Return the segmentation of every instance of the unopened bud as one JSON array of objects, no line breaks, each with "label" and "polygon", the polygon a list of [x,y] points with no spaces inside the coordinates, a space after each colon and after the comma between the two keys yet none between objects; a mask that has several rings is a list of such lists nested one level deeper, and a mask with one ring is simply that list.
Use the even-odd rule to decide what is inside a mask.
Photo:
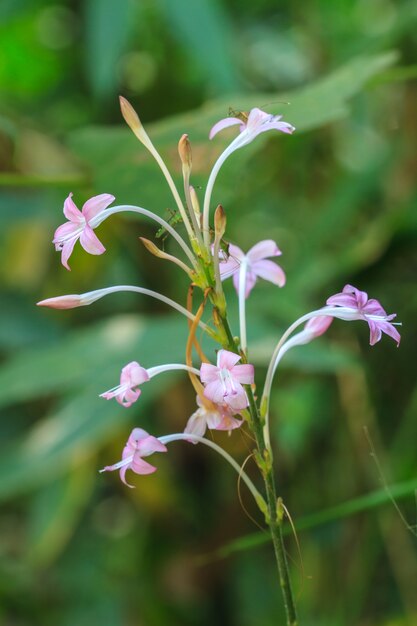
[{"label": "unopened bud", "polygon": [[226,216],[222,205],[218,205],[215,211],[214,216],[215,235],[216,239],[221,239],[225,233],[226,227]]},{"label": "unopened bud", "polygon": [[178,150],[179,154],[183,167],[191,171],[192,163],[192,159],[191,146],[187,134],[183,134],[179,141],[178,146]]},{"label": "unopened bud", "polygon": [[195,190],[193,186],[189,187],[192,206],[192,207],[196,216],[199,217],[200,215],[200,207],[197,195]]},{"label": "unopened bud", "polygon": [[139,237],[146,249],[152,254],[159,258],[165,258],[170,255],[168,255],[161,250],[151,241],[143,237]]},{"label": "unopened bud", "polygon": [[79,294],[72,294],[58,297],[54,297],[37,302],[37,306],[43,306],[56,309],[70,309],[78,307],[84,304]]},{"label": "unopened bud", "polygon": [[148,149],[152,145],[150,140],[136,112],[132,106],[127,99],[126,100],[123,96],[119,96],[120,106],[122,114],[124,119],[135,135]]}]

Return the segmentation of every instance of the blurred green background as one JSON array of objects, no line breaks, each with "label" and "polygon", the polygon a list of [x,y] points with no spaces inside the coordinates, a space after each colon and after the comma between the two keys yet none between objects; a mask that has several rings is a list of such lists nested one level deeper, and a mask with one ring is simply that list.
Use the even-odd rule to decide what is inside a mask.
[{"label": "blurred green background", "polygon": [[[50,244],[54,230],[62,221],[62,203],[71,190],[79,207],[93,193],[114,193],[117,203],[139,204],[166,217],[173,202],[158,170],[120,118],[117,95],[121,93],[133,102],[153,139],[180,182],[176,143],[183,132],[189,133],[194,155],[194,183],[202,195],[210,168],[227,139],[207,140],[210,124],[234,110],[260,106],[298,126],[294,137],[264,135],[226,162],[213,196],[228,212],[228,238],[246,249],[262,238],[273,237],[283,251],[282,262],[289,282],[283,291],[260,283],[248,303],[250,351],[260,379],[275,341],[293,319],[319,305],[349,282],[372,295],[404,323],[400,349],[387,336],[371,350],[367,325],[335,322],[325,337],[287,357],[277,378],[272,406],[278,488],[299,532],[303,570],[293,538],[287,539],[294,583],[303,626],[401,626],[417,624],[417,554],[415,537],[406,524],[416,525],[416,320],[417,310],[416,88],[417,6],[413,0],[315,0],[300,4],[285,0],[88,0],[82,1],[3,0],[0,6],[0,274],[2,278],[0,400],[2,410],[0,472],[0,623],[9,626],[139,626],[182,625],[268,626],[285,623],[270,545],[240,505],[235,474],[209,450],[178,443],[154,460],[160,469],[154,476],[133,478],[137,489],[128,491],[114,475],[98,475],[98,468],[116,461],[132,426],[139,425],[158,435],[182,430],[194,407],[194,396],[185,377],[168,376],[146,386],[139,403],[127,411],[97,395],[117,383],[121,367],[133,358],[146,366],[183,359],[186,322],[158,304],[130,294],[118,294],[86,308],[59,312],[34,307],[38,299],[121,283],[146,285],[184,303],[187,284],[177,270],[149,256],[136,237],[152,237],[157,229],[133,216],[114,216],[97,232],[108,250],[104,256],[90,257],[77,245],[68,273]],[[231,438],[216,432],[213,437],[243,462],[251,443],[238,431]],[[381,468],[407,522],[403,521],[387,495],[363,428],[368,428]],[[242,488],[243,507],[262,525],[246,491]],[[234,319],[236,303],[230,284],[227,291]]]}]

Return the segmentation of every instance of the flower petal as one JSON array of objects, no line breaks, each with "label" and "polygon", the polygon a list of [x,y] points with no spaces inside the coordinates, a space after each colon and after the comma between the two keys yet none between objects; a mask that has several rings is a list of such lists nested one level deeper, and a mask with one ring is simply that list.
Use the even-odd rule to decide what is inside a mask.
[{"label": "flower petal", "polygon": [[114,195],[108,194],[101,194],[91,198],[84,203],[82,211],[82,215],[85,219],[88,222],[99,213],[107,208],[115,199]]},{"label": "flower petal", "polygon": [[131,387],[134,387],[143,383],[149,381],[149,376],[147,370],[139,365],[136,361],[133,361],[124,366],[121,372],[120,385],[127,384]]},{"label": "flower petal", "polygon": [[130,466],[130,469],[137,474],[141,475],[145,475],[153,473],[158,470],[156,467],[150,464],[139,457],[135,457]]},{"label": "flower petal", "polygon": [[268,257],[277,256],[281,255],[282,253],[279,249],[275,241],[271,240],[264,240],[259,242],[252,247],[247,254],[248,258],[250,259],[251,263],[264,259]]},{"label": "flower petal", "polygon": [[232,117],[228,117],[221,120],[214,125],[211,129],[209,134],[209,138],[210,140],[219,132],[224,129],[237,124],[239,125],[243,123],[242,122],[239,118]]},{"label": "flower petal", "polygon": [[217,359],[217,368],[226,369],[232,370],[237,362],[241,360],[241,356],[225,349],[218,350]]},{"label": "flower petal", "polygon": [[93,255],[100,255],[104,253],[106,249],[95,234],[93,230],[90,226],[86,225],[83,230],[80,236],[80,242],[83,248],[89,253]]},{"label": "flower petal", "polygon": [[207,426],[207,420],[206,422],[204,411],[198,410],[192,414],[187,422],[187,423],[183,433],[192,434],[202,437],[205,434]]},{"label": "flower petal", "polygon": [[[139,440],[137,444],[137,454],[142,457],[150,455],[156,452],[167,452],[166,446],[159,441],[156,437],[149,435],[148,436]],[[135,457],[136,460],[136,454]]]},{"label": "flower petal", "polygon": [[202,363],[200,370],[200,378],[201,382],[205,383],[209,383],[218,380],[218,368],[212,364]]},{"label": "flower petal", "polygon": [[254,381],[254,366],[250,364],[242,364],[240,365],[235,365],[231,370],[231,374],[234,380],[235,380],[242,384],[252,384]]},{"label": "flower petal", "polygon": [[81,223],[85,220],[82,213],[75,204],[72,199],[73,193],[70,193],[64,202],[64,206],[63,211],[65,216],[70,222]]},{"label": "flower petal", "polygon": [[286,281],[286,277],[284,272],[281,267],[272,261],[268,260],[261,260],[256,262],[252,265],[252,269],[255,274],[261,278],[267,280],[280,287],[284,286]]},{"label": "flower petal", "polygon": [[209,382],[206,386],[204,390],[204,396],[216,404],[224,403],[224,394],[225,392],[224,387],[219,378],[216,375],[216,380]]},{"label": "flower petal", "polygon": [[55,230],[54,237],[52,243],[55,244],[57,249],[59,249],[63,242],[68,239],[72,236],[78,236],[81,231],[80,225],[73,222],[66,222],[61,225]]},{"label": "flower petal", "polygon": [[78,238],[79,237],[73,237],[75,238],[69,240],[65,242],[62,248],[61,259],[61,261],[65,268],[70,271],[70,268],[68,264],[68,261],[72,253],[75,244]]},{"label": "flower petal", "polygon": [[238,412],[243,409],[247,407],[249,403],[246,393],[243,387],[239,383],[235,383],[235,393],[224,396],[223,401],[226,405],[232,409],[234,413]]}]

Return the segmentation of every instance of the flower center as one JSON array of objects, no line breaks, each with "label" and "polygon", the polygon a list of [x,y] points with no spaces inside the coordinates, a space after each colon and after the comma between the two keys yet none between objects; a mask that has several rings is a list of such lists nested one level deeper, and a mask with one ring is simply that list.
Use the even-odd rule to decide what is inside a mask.
[{"label": "flower center", "polygon": [[237,392],[235,387],[233,378],[230,371],[226,368],[219,369],[220,380],[222,384],[224,392],[224,397],[230,394],[235,395]]}]

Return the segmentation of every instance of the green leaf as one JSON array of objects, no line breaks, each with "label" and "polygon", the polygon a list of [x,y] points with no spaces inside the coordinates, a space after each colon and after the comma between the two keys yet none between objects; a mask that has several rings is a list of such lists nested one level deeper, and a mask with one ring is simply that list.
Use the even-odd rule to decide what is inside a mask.
[{"label": "green leaf", "polygon": [[[417,491],[417,478],[395,484],[389,487],[389,493],[385,488],[365,495],[303,517],[295,521],[295,527],[298,532],[312,529],[322,525],[352,516],[361,512],[373,509],[391,503],[393,498],[399,500],[408,497]],[[201,564],[225,558],[236,552],[252,549],[269,542],[270,538],[269,533],[259,532],[241,537],[229,543],[209,555],[203,555],[198,559]],[[292,534],[292,530],[288,524],[283,531],[285,535]]]},{"label": "green leaf", "polygon": [[[206,184],[205,178],[215,157],[230,140],[228,133],[220,134],[213,143],[208,141],[208,133],[214,123],[227,115],[231,105],[243,110],[248,110],[265,102],[288,101],[292,104],[284,109],[284,118],[297,126],[297,133],[315,129],[345,116],[348,112],[348,100],[362,89],[368,80],[394,63],[397,54],[392,52],[383,54],[364,56],[354,59],[328,76],[306,87],[285,94],[275,93],[237,94],[208,102],[202,109],[175,116],[163,121],[147,125],[147,132],[163,155],[169,154],[167,164],[179,169],[178,159],[174,147],[185,130],[191,138],[194,153],[199,155],[193,171],[195,185]],[[166,206],[169,196],[168,189],[161,182],[162,176],[157,166],[143,147],[134,138],[128,128],[89,127],[72,133],[68,138],[69,145],[79,158],[91,169],[96,190],[111,189],[119,202],[134,201],[140,190],[140,204],[149,208]],[[255,151],[261,149],[266,137],[261,136],[243,151],[239,152],[239,164],[252,157]],[[281,137],[280,141],[287,141],[289,137]],[[276,106],[282,112],[282,105]],[[232,159],[237,162],[237,154]]]},{"label": "green leaf", "polygon": [[[199,67],[205,83],[214,86],[218,91],[227,92],[236,90],[238,83],[237,72],[233,60],[233,53],[232,42],[236,41],[233,35],[232,27],[227,14],[220,3],[216,0],[200,0],[196,2],[189,2],[189,0],[166,0],[162,5],[169,21],[171,33],[183,47],[188,48],[188,55]],[[201,28],[204,24],[204,36],[201,36]]]},{"label": "green leaf", "polygon": [[0,406],[24,401],[54,393],[76,388],[83,388],[95,381],[94,391],[98,393],[117,383],[121,367],[131,360],[139,360],[146,368],[164,361],[168,354],[172,362],[183,359],[184,349],[188,329],[186,319],[162,316],[149,321],[143,317],[126,315],[116,317],[67,334],[65,339],[51,346],[21,352],[0,368]]},{"label": "green leaf", "polygon": [[70,467],[70,472],[45,486],[33,496],[29,518],[29,538],[30,550],[28,556],[29,560],[36,565],[46,566],[52,562],[67,544],[89,500],[97,477],[95,464],[90,460],[75,467]]},{"label": "green leaf", "polygon": [[132,21],[131,9],[134,4],[127,0],[123,2],[116,0],[87,0],[85,7],[85,16],[86,30],[88,34],[86,38],[86,61],[88,76],[93,93],[100,98],[116,92],[117,85],[118,65],[121,55],[125,50],[130,33],[133,20]]}]

